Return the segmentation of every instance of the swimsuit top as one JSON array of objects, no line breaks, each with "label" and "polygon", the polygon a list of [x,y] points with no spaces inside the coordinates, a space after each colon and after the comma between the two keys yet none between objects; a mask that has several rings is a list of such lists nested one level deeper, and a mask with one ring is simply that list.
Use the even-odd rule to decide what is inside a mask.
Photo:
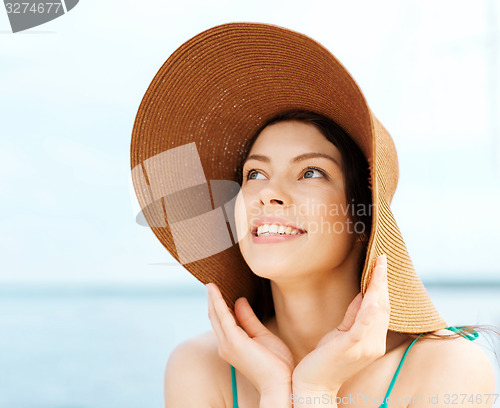
[{"label": "swimsuit top", "polygon": [[[401,368],[408,352],[412,346],[420,337],[423,333],[415,339],[411,343],[406,350],[398,366],[390,384],[387,391],[382,404],[378,408],[387,408],[387,401],[394,385]],[[233,408],[238,408],[237,388],[236,384],[235,369],[231,364],[232,391],[233,399]],[[479,334],[475,331],[471,334],[464,332],[463,334],[466,338],[472,341],[477,338]],[[446,328],[447,329],[458,333],[462,331],[459,327],[455,327],[451,326]]]}]

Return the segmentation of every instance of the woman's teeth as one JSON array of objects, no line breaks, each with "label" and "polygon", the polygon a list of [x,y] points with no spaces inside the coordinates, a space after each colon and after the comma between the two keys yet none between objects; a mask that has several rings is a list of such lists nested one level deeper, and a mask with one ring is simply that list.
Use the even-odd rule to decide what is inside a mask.
[{"label": "woman's teeth", "polygon": [[299,230],[291,227],[290,226],[286,227],[282,225],[274,224],[265,224],[260,226],[259,226],[256,232],[256,236],[267,235],[294,235],[303,233]]}]

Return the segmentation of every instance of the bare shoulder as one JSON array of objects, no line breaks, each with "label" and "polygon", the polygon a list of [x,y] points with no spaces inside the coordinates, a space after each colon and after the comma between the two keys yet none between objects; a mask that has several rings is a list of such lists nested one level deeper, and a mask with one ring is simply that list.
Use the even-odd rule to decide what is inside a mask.
[{"label": "bare shoulder", "polygon": [[227,393],[231,386],[231,382],[229,365],[218,355],[217,340],[213,331],[208,331],[183,342],[176,346],[170,355],[165,369],[164,388],[165,407],[222,407],[229,406]]},{"label": "bare shoulder", "polygon": [[[468,402],[461,397],[454,403],[463,406],[477,407],[479,403],[481,408],[486,408],[491,406],[492,399],[489,404],[485,403],[485,394],[494,394],[495,386],[495,376],[493,367],[486,353],[478,344],[462,337],[453,339],[446,340],[426,339],[420,340],[415,343],[411,356],[411,363],[407,366],[412,372],[412,377],[417,380],[415,384],[416,388],[415,397],[422,397],[423,401],[429,402],[429,395],[437,396],[440,404],[452,395],[467,395],[466,399],[472,396]],[[440,335],[453,335],[450,331],[444,329],[434,332]],[[414,406],[422,408],[422,400]],[[482,403],[477,400],[482,398]],[[410,403],[409,408],[414,407]],[[479,393],[483,397],[478,397]],[[453,403],[450,399],[449,404]]]}]

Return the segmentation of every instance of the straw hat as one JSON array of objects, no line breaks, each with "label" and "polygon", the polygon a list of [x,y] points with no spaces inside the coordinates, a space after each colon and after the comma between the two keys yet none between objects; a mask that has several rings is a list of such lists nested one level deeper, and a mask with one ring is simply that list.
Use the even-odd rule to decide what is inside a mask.
[{"label": "straw hat", "polygon": [[229,23],[206,30],[180,46],[160,68],[146,91],[135,119],[131,144],[131,164],[133,184],[145,219],[156,236],[177,261],[203,283],[213,282],[218,285],[230,308],[239,296],[246,296],[254,307],[262,300],[258,291],[260,278],[253,274],[245,262],[239,250],[233,216],[234,199],[239,190],[236,173],[238,165],[246,150],[248,141],[266,121],[281,112],[295,109],[316,112],[334,120],[356,142],[371,165],[372,195],[373,204],[372,225],[360,290],[365,293],[374,261],[382,253],[387,254],[389,292],[391,311],[389,329],[397,332],[416,333],[438,330],[448,326],[437,312],[414,269],[390,206],[398,181],[398,162],[394,144],[389,134],[372,113],[361,91],[349,73],[327,49],[307,36],[277,26],[253,23]]}]

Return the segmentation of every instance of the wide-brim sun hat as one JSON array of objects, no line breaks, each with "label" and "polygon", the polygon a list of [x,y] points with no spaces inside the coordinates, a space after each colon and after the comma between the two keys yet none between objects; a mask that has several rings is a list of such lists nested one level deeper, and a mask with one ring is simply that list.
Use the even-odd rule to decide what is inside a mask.
[{"label": "wide-brim sun hat", "polygon": [[278,26],[256,23],[229,23],[206,30],[181,45],[163,64],[149,86],[139,107],[132,132],[131,157],[132,180],[144,218],[156,236],[173,257],[200,281],[216,283],[230,309],[238,297],[246,296],[252,305],[259,301],[259,278],[250,270],[239,250],[234,222],[234,200],[238,191],[237,176],[238,166],[244,156],[250,140],[267,121],[280,113],[293,110],[311,111],[332,119],[355,141],[370,164],[372,201],[372,225],[361,280],[361,292],[365,294],[376,257],[386,253],[388,266],[388,286],[391,309],[389,330],[405,333],[422,333],[446,328],[447,324],[437,311],[415,270],[390,206],[399,178],[397,153],[392,138],[371,111],[359,87],[346,69],[326,48],[307,36]]}]

